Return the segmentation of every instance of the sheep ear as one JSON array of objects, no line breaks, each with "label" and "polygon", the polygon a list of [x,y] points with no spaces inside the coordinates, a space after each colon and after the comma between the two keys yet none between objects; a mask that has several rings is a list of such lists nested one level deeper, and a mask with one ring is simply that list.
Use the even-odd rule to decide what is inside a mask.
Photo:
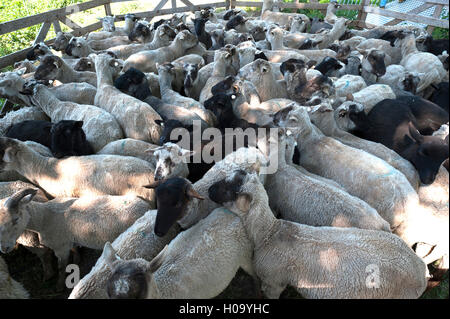
[{"label": "sheep ear", "polygon": [[161,180],[157,180],[159,181],[154,181],[154,182],[148,185],[143,186],[143,187],[148,188],[149,188],[153,189],[157,187],[162,183],[165,181]]},{"label": "sheep ear", "polygon": [[423,137],[419,132],[410,121],[408,125],[409,127],[409,132],[411,136],[416,142],[421,143],[424,141]]},{"label": "sheep ear", "polygon": [[163,263],[168,251],[168,245],[166,245],[160,253],[150,262],[149,269],[150,272],[153,273],[157,271]]},{"label": "sheep ear", "polygon": [[181,149],[179,150],[180,152],[182,157],[186,158],[195,154],[195,151],[190,151],[185,149]]},{"label": "sheep ear", "polygon": [[260,161],[256,161],[250,168],[250,169],[258,174],[260,173],[261,165]]},{"label": "sheep ear", "polygon": [[280,110],[273,115],[273,121],[276,125],[277,124],[281,121],[286,119],[287,115],[293,110],[293,105],[290,105]]},{"label": "sheep ear", "polygon": [[82,128],[83,124],[84,124],[83,121],[76,121],[74,126],[77,128]]},{"label": "sheep ear", "polygon": [[110,242],[106,242],[104,246],[103,254],[102,254],[104,257],[106,265],[111,269],[109,270],[113,270],[113,264],[116,260],[120,260],[119,259],[116,254],[116,252],[112,246]]},{"label": "sheep ear", "polygon": [[4,152],[3,159],[4,162],[9,163],[13,162],[16,154],[17,152],[17,150],[14,150],[13,147],[7,147]]},{"label": "sheep ear", "polygon": [[432,130],[435,131],[439,130],[441,126],[440,124],[432,120],[428,120],[429,125]]},{"label": "sheep ear", "polygon": [[191,198],[196,198],[202,200],[203,200],[206,198],[202,196],[196,192],[192,186],[189,186],[186,191],[186,195],[187,195]]},{"label": "sheep ear", "polygon": [[251,194],[245,193],[241,193],[243,194],[239,194],[236,201],[236,206],[239,210],[243,212],[247,212],[250,210],[251,204],[253,198]]}]

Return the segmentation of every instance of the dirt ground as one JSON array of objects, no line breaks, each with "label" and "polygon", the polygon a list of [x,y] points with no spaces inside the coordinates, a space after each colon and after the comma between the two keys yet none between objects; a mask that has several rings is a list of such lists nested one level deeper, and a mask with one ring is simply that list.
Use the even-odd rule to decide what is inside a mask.
[{"label": "dirt ground", "polygon": [[[33,299],[66,299],[70,294],[69,288],[62,292],[58,292],[56,288],[57,279],[53,278],[46,282],[43,282],[43,271],[39,258],[21,246],[20,246],[7,255],[0,254],[9,266],[10,273],[12,277],[23,285]],[[252,299],[259,298],[254,286],[253,279],[243,271],[239,270],[235,277],[227,288],[216,298],[221,299]],[[80,267],[81,277],[87,274],[94,265],[102,252],[85,248],[80,248]],[[424,294],[421,298],[432,299],[449,299],[448,270],[442,282],[438,285]],[[303,298],[293,288],[289,287],[282,293],[281,298],[286,299],[296,299]],[[54,265],[56,270],[56,258],[54,258]]]}]

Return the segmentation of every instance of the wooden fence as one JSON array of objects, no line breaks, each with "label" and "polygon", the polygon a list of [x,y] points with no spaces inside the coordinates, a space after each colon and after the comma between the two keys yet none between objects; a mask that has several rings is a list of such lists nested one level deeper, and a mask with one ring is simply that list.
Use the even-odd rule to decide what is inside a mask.
[{"label": "wooden fence", "polygon": [[[97,30],[101,28],[101,22],[97,22],[87,26],[82,27],[68,17],[72,14],[85,11],[96,7],[103,6],[105,11],[105,15],[110,15],[114,14],[111,9],[111,3],[133,1],[131,0],[93,0],[86,2],[77,4],[27,17],[5,22],[0,24],[0,35],[8,33],[35,25],[41,25],[40,29],[35,39],[33,44],[41,42],[45,39],[50,28],[53,25],[55,32],[61,31],[60,22],[72,29],[72,35],[79,36]],[[370,0],[359,0],[360,4],[343,4],[341,9],[346,10],[357,10],[358,14],[357,18],[353,23],[361,27],[373,27],[364,22],[368,13],[372,13],[394,18],[396,18],[388,24],[395,24],[405,20],[420,23],[426,24],[430,27],[436,27],[449,28],[449,21],[440,19],[440,15],[444,6],[448,8],[448,0],[423,0],[424,4],[409,13],[401,13],[379,8],[370,4]],[[186,6],[177,7],[177,0],[171,0],[171,8],[163,9],[170,0],[161,0],[152,11],[140,12],[135,13],[137,17],[144,18],[150,21],[153,17],[175,13],[194,11],[207,7],[222,8],[228,9],[238,7],[262,7],[263,2],[257,2],[230,0],[217,0],[217,2],[196,5],[191,2],[196,0],[178,0]],[[318,3],[318,0],[311,0],[307,3],[292,3],[276,2],[276,6],[281,9],[317,9],[322,11],[326,11],[327,3]],[[0,69],[9,66],[18,61],[25,59],[27,53],[31,47],[0,57]],[[435,5],[436,7],[433,17],[420,16],[416,14],[423,11]],[[117,20],[123,20],[124,15],[116,15]],[[55,39],[51,39],[44,42],[50,45]]]}]

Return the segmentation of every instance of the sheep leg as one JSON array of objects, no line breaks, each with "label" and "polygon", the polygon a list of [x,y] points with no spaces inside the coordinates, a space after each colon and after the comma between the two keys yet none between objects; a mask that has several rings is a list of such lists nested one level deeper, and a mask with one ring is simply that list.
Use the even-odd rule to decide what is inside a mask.
[{"label": "sheep leg", "polygon": [[52,250],[46,247],[24,247],[28,250],[34,254],[37,255],[41,262],[43,269],[43,281],[46,281],[53,277],[56,273],[54,268],[53,267],[53,255]]},{"label": "sheep leg", "polygon": [[266,282],[262,281],[261,289],[265,296],[270,299],[279,299],[280,296],[285,287],[277,285],[270,284]]},{"label": "sheep leg", "polygon": [[69,248],[59,252],[60,253],[55,253],[58,259],[58,272],[59,278],[58,276],[57,290],[62,292],[65,288],[66,268],[69,259],[71,246]]}]

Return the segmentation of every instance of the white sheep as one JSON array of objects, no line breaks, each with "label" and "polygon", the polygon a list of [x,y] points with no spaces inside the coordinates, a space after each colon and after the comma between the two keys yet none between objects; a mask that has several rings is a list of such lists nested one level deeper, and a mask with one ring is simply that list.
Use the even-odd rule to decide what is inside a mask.
[{"label": "white sheep", "polygon": [[[0,95],[18,104],[26,105],[30,105],[30,96],[25,93],[26,89],[34,83],[33,80],[27,80],[22,77],[23,72],[19,71],[17,72],[7,72],[0,75]],[[85,82],[79,83],[59,83],[59,85],[49,87],[49,90],[54,94],[56,98],[62,101],[70,101],[75,103],[93,105],[96,92],[96,87]]]},{"label": "white sheep", "polygon": [[120,125],[123,130],[125,137],[142,140],[152,143],[157,144],[159,140],[161,132],[161,127],[154,122],[162,119],[150,105],[122,92],[113,86],[113,77],[118,73],[116,67],[121,63],[107,54],[99,54],[95,58],[96,71],[98,75],[98,82],[97,93],[95,99],[95,105],[102,108],[112,114]]},{"label": "white sheep", "polygon": [[108,38],[112,36],[122,35],[128,35],[134,27],[134,23],[135,17],[133,14],[125,14],[125,24],[124,28],[116,28],[114,24],[115,16],[106,16],[102,18],[98,18],[98,20],[102,21],[103,31],[89,33],[86,39],[93,40],[100,40]]},{"label": "white sheep", "polygon": [[130,156],[142,159],[148,161],[149,157],[145,150],[152,149],[158,147],[157,145],[134,139],[127,138],[125,139],[121,139],[113,141],[107,144],[95,154],[103,155],[108,154],[126,156]]},{"label": "white sheep", "polygon": [[317,127],[312,124],[305,108],[293,106],[292,110],[281,115],[278,121],[282,126],[296,128],[297,142],[301,155],[300,164],[313,173],[334,180],[352,195],[360,198],[376,209],[379,214],[391,225],[391,229],[395,230],[419,204],[419,197],[409,182],[402,173],[381,159],[361,150],[346,145],[332,138],[325,136]]},{"label": "white sheep", "polygon": [[361,90],[351,94],[347,94],[347,100],[356,102],[364,106],[364,111],[367,113],[379,102],[385,99],[395,99],[396,95],[390,86],[383,84],[374,84],[364,88]]},{"label": "white sheep", "polygon": [[401,54],[402,58],[400,63],[407,71],[425,74],[420,77],[420,81],[417,89],[417,93],[422,93],[426,88],[432,84],[438,84],[448,74],[439,58],[431,53],[418,51],[415,40],[414,34],[410,33],[403,37],[405,38],[399,40],[399,44],[401,48]]},{"label": "white sheep", "polygon": [[346,74],[339,78],[334,81],[335,92],[336,96],[341,97],[345,97],[349,94],[353,94],[360,91],[365,88],[367,87],[365,80],[361,77],[362,76],[356,75]]},{"label": "white sheep", "polygon": [[15,171],[42,188],[49,194],[55,197],[74,197],[98,195],[132,195],[139,196],[153,203],[154,195],[153,190],[149,190],[143,187],[154,182],[154,167],[146,161],[137,158],[113,155],[106,155],[74,156],[62,159],[48,158],[39,154],[23,142],[13,139],[0,137],[0,148],[3,154],[0,164],[0,170]]},{"label": "white sheep", "polygon": [[[156,257],[161,250],[174,238],[179,231],[176,227],[171,227],[168,232],[164,237],[159,237],[154,234],[154,228],[157,211],[155,210],[148,211],[131,226],[112,242],[112,246],[118,256],[123,259],[129,259],[142,258],[149,261]],[[112,258],[105,249],[97,262],[88,274],[79,281],[73,289],[68,299],[107,299],[108,297],[106,289],[106,285],[108,280],[112,274],[110,269],[107,265],[106,260]]]},{"label": "white sheep", "polygon": [[[287,285],[295,287],[302,296],[308,298],[419,298],[424,291],[427,283],[427,269],[423,261],[398,237],[387,232],[354,228],[314,227],[275,218],[269,207],[268,198],[263,186],[255,174],[250,174],[238,191],[237,200],[223,204],[241,217],[248,234],[254,246],[253,264],[257,275],[261,280],[263,293],[269,298],[278,298]],[[381,275],[373,278],[374,272]]]},{"label": "white sheep", "polygon": [[158,66],[159,81],[160,85],[160,89],[162,100],[165,103],[183,107],[193,112],[199,116],[203,120],[210,125],[214,125],[214,118],[210,111],[205,109],[202,103],[199,102],[192,98],[186,97],[177,92],[172,89],[173,73],[174,66],[170,63],[166,63]]},{"label": "white sheep", "polygon": [[120,59],[128,59],[131,55],[139,52],[140,51],[153,50],[170,45],[172,38],[172,34],[169,26],[163,24],[158,27],[155,32],[153,40],[151,42],[142,44],[136,43],[111,47],[107,50],[114,53]]},{"label": "white sheep", "polygon": [[288,29],[292,23],[293,17],[300,16],[307,24],[311,23],[309,17],[303,14],[291,13],[272,12],[274,5],[274,0],[264,0],[262,6],[260,19],[266,22],[271,22],[279,25]]},{"label": "white sheep", "polygon": [[[218,204],[208,199],[208,190],[211,185],[227,176],[232,172],[239,169],[249,172],[252,172],[263,167],[266,167],[268,163],[266,158],[260,150],[253,147],[241,147],[234,152],[227,155],[220,161],[216,162],[214,166],[204,175],[202,179],[193,184],[193,187],[197,193],[206,198],[202,201],[194,197],[188,204],[184,216],[176,222],[184,229],[187,229],[208,215],[212,211],[220,206]],[[261,175],[260,177],[264,183],[266,175]]]},{"label": "white sheep", "polygon": [[[107,261],[113,272],[113,276],[108,283],[108,292],[113,297],[126,296],[138,287],[139,283],[127,280],[126,271],[131,270],[145,274],[147,278],[147,289],[137,292],[141,297],[150,299],[159,298],[169,299],[178,298],[213,298],[222,292],[229,284],[240,267],[253,276],[252,256],[253,252],[251,243],[239,218],[229,211],[223,208],[217,208],[206,217],[187,230],[182,232],[175,237],[163,251],[150,262],[143,259],[133,260],[123,260],[115,258],[115,252],[110,245],[105,246],[105,250],[109,251]],[[123,287],[123,283],[128,283],[128,289]]]},{"label": "white sheep", "polygon": [[2,200],[1,207],[2,222],[0,224],[1,233],[0,240],[0,249],[7,254],[14,246],[18,237],[27,229],[39,234],[39,239],[41,244],[53,250],[58,260],[58,265],[60,272],[60,285],[64,282],[64,275],[71,248],[75,244],[94,249],[101,249],[107,241],[113,241],[147,211],[151,209],[151,205],[142,199],[131,196],[102,196],[75,198],[57,198],[44,203],[29,201],[36,193],[36,189],[23,189],[6,199]]},{"label": "white sheep", "polygon": [[196,36],[185,30],[178,34],[170,45],[153,50],[143,51],[133,54],[127,58],[124,64],[124,71],[126,71],[132,67],[136,68],[144,72],[156,72],[156,63],[161,64],[165,62],[170,62],[186,54],[186,50],[191,48],[198,44],[198,40]]},{"label": "white sheep", "polygon": [[339,127],[342,121],[352,121],[348,119],[348,111],[350,105],[357,105],[362,111],[363,107],[361,105],[354,102],[347,101],[345,102],[335,110],[325,103],[321,105],[315,106],[308,112],[312,123],[319,128],[322,133],[327,136],[332,137],[342,143],[351,147],[363,150],[385,161],[393,167],[403,173],[415,190],[418,190],[420,181],[417,171],[411,163],[392,150],[382,144],[359,138],[354,135],[347,132]]},{"label": "white sheep", "polygon": [[[278,147],[273,154],[266,154],[271,160],[276,158],[278,167],[276,173],[267,175],[265,186],[270,202],[270,206],[281,218],[303,224],[313,226],[353,227],[367,229],[381,230],[390,232],[390,226],[375,210],[362,200],[349,194],[343,190],[301,173],[294,167],[286,163],[286,143],[293,143],[290,138],[286,136],[281,131],[281,135],[278,139]],[[267,141],[272,143],[272,137]]]},{"label": "white sheep", "polygon": [[36,79],[41,80],[57,80],[63,83],[67,83],[76,82],[78,83],[85,82],[94,86],[97,86],[97,78],[96,73],[88,71],[76,71],[61,58],[53,55],[49,55],[44,58],[41,62],[34,75]]},{"label": "white sheep", "polygon": [[[52,263],[52,259],[53,252],[49,248],[42,246],[39,240],[38,234],[31,231],[26,230],[20,236],[17,240],[17,243],[23,246],[32,253],[38,256],[41,262],[43,269],[44,274],[43,279],[46,280],[50,279],[55,273]],[[12,182],[0,182],[0,200],[11,196],[15,193],[26,188],[36,188],[34,185],[24,182],[16,180]],[[47,197],[40,188],[37,193],[32,200],[40,202],[44,202],[48,201]]]},{"label": "white sheep", "polygon": [[219,82],[225,79],[227,75],[227,67],[232,67],[232,59],[233,57],[231,53],[225,50],[219,50],[215,52],[214,63],[214,67],[200,93],[199,98],[199,102],[203,103],[207,100],[212,97],[211,88]]},{"label": "white sheep", "polygon": [[271,99],[280,98],[288,98],[288,94],[285,80],[276,80],[276,74],[273,70],[272,65],[267,61],[261,59],[257,59],[257,60],[249,64],[248,64],[239,71],[239,75],[241,79],[247,80],[253,83],[256,88],[261,101],[266,101]]},{"label": "white sheep", "polygon": [[[5,182],[14,181],[18,181],[29,182],[29,181],[26,177],[15,171],[1,171],[0,174],[0,181]],[[53,155],[51,151],[46,147],[45,146],[35,142],[31,141],[25,141],[24,144],[29,147],[40,155],[46,157],[53,157]]]}]

